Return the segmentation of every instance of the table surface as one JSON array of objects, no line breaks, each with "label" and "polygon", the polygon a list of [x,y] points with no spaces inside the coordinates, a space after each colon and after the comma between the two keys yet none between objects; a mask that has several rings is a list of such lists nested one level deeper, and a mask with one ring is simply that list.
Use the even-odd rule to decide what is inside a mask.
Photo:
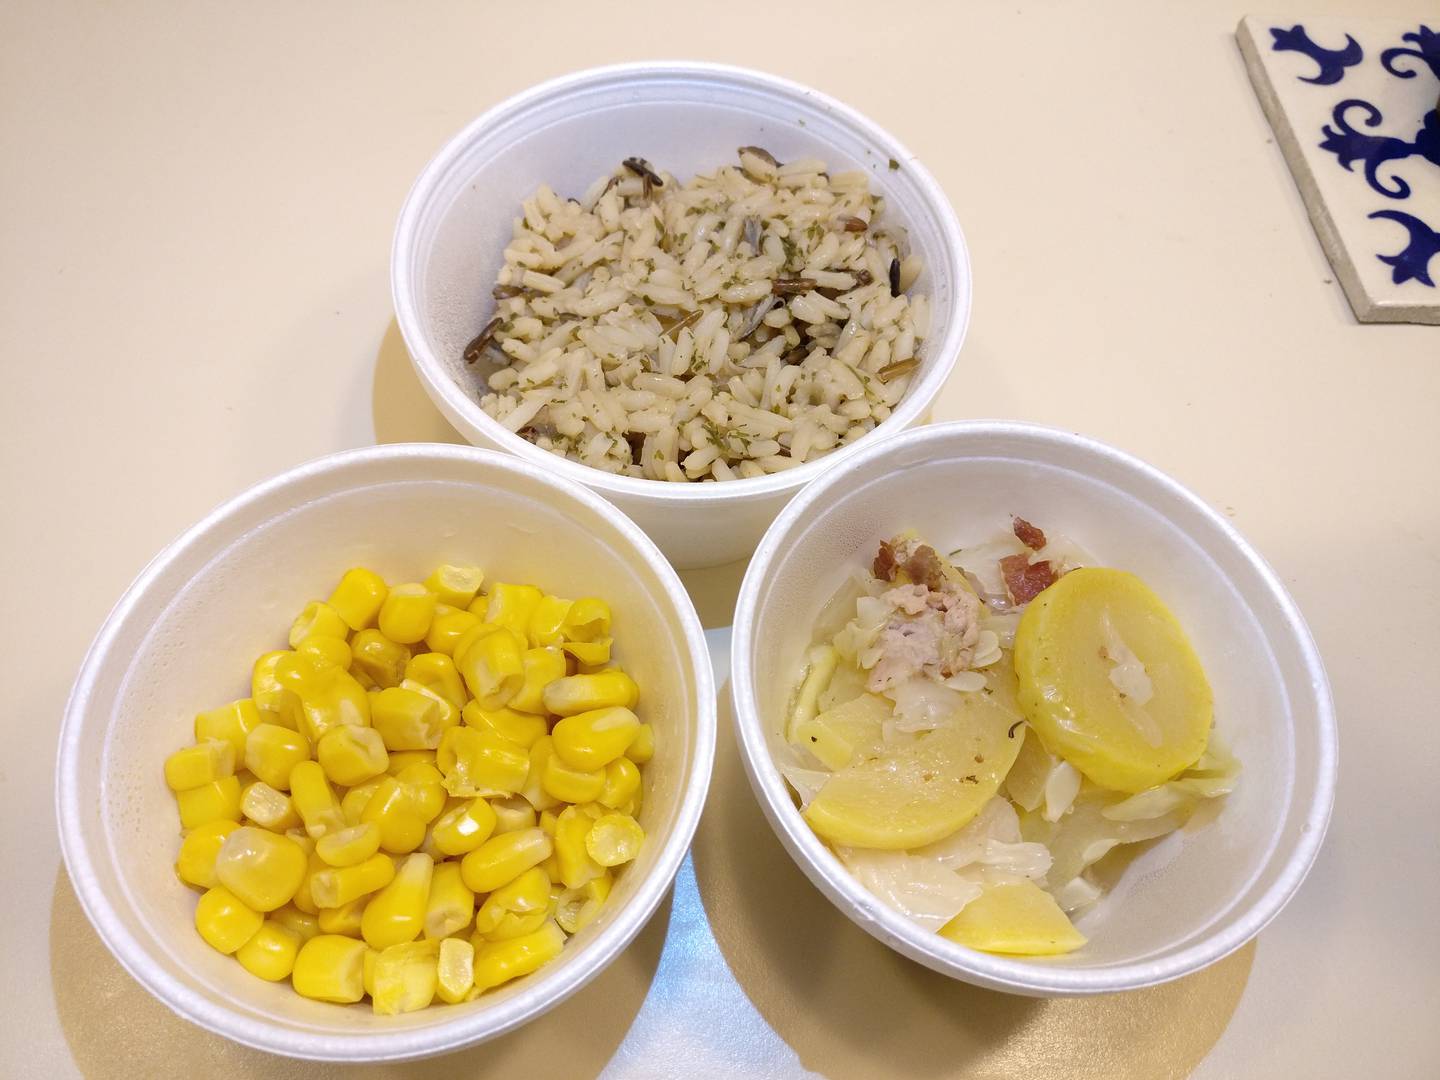
[{"label": "table surface", "polygon": [[[894,6],[836,0],[822,8],[731,0],[724,9],[634,0],[615,18],[588,4],[86,3],[40,0],[0,8],[0,339],[7,387],[0,399],[0,559],[8,570],[0,645],[9,675],[0,815],[7,915],[1,923],[0,1075],[19,1077],[202,1075],[301,1077],[339,1074],[232,1046],[176,1019],[119,970],[82,915],[59,858],[51,801],[56,736],[69,683],[108,608],[154,552],[223,498],[306,458],[378,441],[459,440],[419,389],[391,316],[387,261],[393,222],[411,179],[443,140],[486,107],[533,82],[595,63],[674,56],[743,63],[804,81],[851,103],[909,144],[945,187],[969,236],[976,282],[971,334],[936,417],[1016,417],[1082,431],[1149,459],[1221,509],[1272,562],[1306,614],[1329,666],[1343,731],[1340,788],[1328,840],[1304,888],[1257,942],[1205,972],[1155,990],[1102,999],[1030,1002],[954,984],[890,953],[845,921],[795,870],[755,809],[724,721],[710,807],[672,898],[623,958],[577,998],[519,1033],[455,1057],[375,1075],[757,1076],[1422,1077],[1440,1067],[1440,935],[1435,934],[1440,738],[1434,695],[1414,690],[1440,650],[1439,331],[1417,326],[1358,326],[1345,304],[1249,85],[1232,35],[1243,6],[1163,1]],[[689,575],[723,677],[736,567]],[[1368,0],[1374,14],[1435,15],[1428,3]],[[1286,19],[1358,5],[1270,3]]]}]

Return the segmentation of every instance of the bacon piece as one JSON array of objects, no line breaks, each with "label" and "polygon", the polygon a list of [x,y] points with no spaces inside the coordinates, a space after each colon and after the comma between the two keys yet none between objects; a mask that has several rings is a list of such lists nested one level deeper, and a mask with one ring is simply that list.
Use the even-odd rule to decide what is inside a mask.
[{"label": "bacon piece", "polygon": [[927,545],[918,545],[904,565],[904,570],[912,582],[934,591],[939,591],[945,580],[940,559],[934,549]]},{"label": "bacon piece", "polygon": [[894,548],[889,541],[881,541],[872,565],[872,572],[876,578],[885,581],[893,581],[897,567]]},{"label": "bacon piece", "polygon": [[1026,547],[1037,551],[1042,549],[1046,544],[1046,537],[1043,530],[1024,519],[1017,516],[1012,516],[1012,527],[1015,535]]},{"label": "bacon piece", "polygon": [[1018,554],[1001,558],[1000,563],[1003,578],[1013,603],[1018,604],[1027,603],[1054,582],[1056,578],[1051,563],[1044,561],[1032,565],[1027,554]]}]

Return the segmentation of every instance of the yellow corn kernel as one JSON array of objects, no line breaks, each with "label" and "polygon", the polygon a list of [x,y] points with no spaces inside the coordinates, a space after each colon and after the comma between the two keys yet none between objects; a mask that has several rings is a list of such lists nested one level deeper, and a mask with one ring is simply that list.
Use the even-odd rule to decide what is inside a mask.
[{"label": "yellow corn kernel", "polygon": [[385,774],[389,764],[389,756],[382,736],[375,728],[341,725],[324,732],[316,747],[316,758],[330,781],[338,786],[349,787],[361,784]]},{"label": "yellow corn kernel", "polygon": [[607,869],[598,877],[577,889],[564,889],[555,904],[555,920],[569,934],[578,933],[595,918],[611,890],[614,876]]},{"label": "yellow corn kernel", "polygon": [[409,766],[395,775],[394,779],[404,788],[411,808],[424,824],[429,824],[440,814],[445,805],[446,795],[440,771],[432,764],[420,762]]},{"label": "yellow corn kernel", "polygon": [[612,813],[604,816],[594,823],[585,839],[586,850],[594,861],[604,867],[613,867],[631,861],[637,857],[645,837],[642,827],[631,816],[620,813]]},{"label": "yellow corn kernel", "polygon": [[565,677],[567,668],[564,653],[557,647],[539,647],[526,650],[522,655],[523,677],[520,689],[510,700],[508,708],[519,712],[543,715],[548,711],[544,703],[544,694],[550,685]]},{"label": "yellow corn kernel", "polygon": [[378,951],[366,946],[362,964],[362,982],[365,993],[373,998],[375,993],[374,984],[374,971],[376,962],[380,955]]},{"label": "yellow corn kernel", "polygon": [[341,935],[359,939],[362,935],[363,914],[369,901],[370,896],[364,896],[349,902],[336,908],[321,908],[316,919],[322,933]]},{"label": "yellow corn kernel", "polygon": [[427,649],[433,652],[453,657],[458,644],[468,632],[480,624],[479,617],[462,608],[455,608],[440,602],[437,606],[435,615],[425,639]]},{"label": "yellow corn kernel", "polygon": [[164,773],[167,785],[175,792],[204,785],[234,773],[235,756],[232,744],[227,740],[207,739],[202,742],[176,751],[167,758],[164,764]]},{"label": "yellow corn kernel", "polygon": [[309,602],[292,624],[288,639],[291,649],[297,649],[310,636],[326,637],[344,642],[349,636],[350,628],[338,612],[328,604],[321,601]]},{"label": "yellow corn kernel", "polygon": [[435,698],[415,690],[397,686],[380,691],[375,700],[372,718],[373,728],[379,732],[389,751],[433,749],[438,747],[443,729],[441,707]]},{"label": "yellow corn kernel", "polygon": [[553,839],[558,821],[558,813],[553,809],[548,809],[540,812],[538,823],[542,830]]},{"label": "yellow corn kernel", "polygon": [[452,658],[440,652],[428,652],[415,655],[406,666],[405,679],[423,685],[446,699],[459,711],[469,699],[465,687]]},{"label": "yellow corn kernel", "polygon": [[274,832],[286,832],[301,825],[301,820],[289,796],[262,781],[257,781],[243,788],[241,799],[241,808],[243,816],[257,825]]},{"label": "yellow corn kernel", "polygon": [[564,641],[563,624],[572,604],[570,600],[546,594],[542,596],[534,608],[525,628],[526,637],[533,646],[560,646]]},{"label": "yellow corn kernel", "polygon": [[345,622],[353,630],[359,631],[373,625],[388,594],[388,589],[383,579],[372,571],[362,568],[355,568],[346,572],[326,602]]},{"label": "yellow corn kernel", "polygon": [[485,943],[477,947],[474,962],[474,985],[482,992],[520,976],[531,973],[558,956],[564,948],[565,935],[554,922],[547,921],[533,933],[505,941]]},{"label": "yellow corn kernel", "polygon": [[412,796],[405,786],[396,777],[387,776],[381,779],[361,813],[361,822],[376,825],[380,832],[380,845],[383,850],[395,854],[406,854],[413,851],[424,841],[425,823],[414,808]]},{"label": "yellow corn kernel", "polygon": [[430,941],[393,944],[381,950],[374,962],[372,1005],[376,1015],[395,1015],[424,1009],[432,1003],[437,988],[439,943]]},{"label": "yellow corn kernel", "polygon": [[372,824],[361,824],[344,828],[321,837],[315,842],[315,850],[328,865],[335,867],[345,867],[357,865],[375,855],[379,848],[380,836],[379,828]]},{"label": "yellow corn kernel", "polygon": [[557,822],[554,844],[562,883],[568,888],[579,888],[604,873],[604,868],[590,856],[586,843],[588,835],[595,823],[594,819],[576,807],[570,806],[560,813]]},{"label": "yellow corn kernel", "polygon": [[391,882],[371,899],[365,910],[362,926],[362,936],[372,948],[383,950],[390,946],[414,940],[423,929],[434,866],[432,857],[421,853],[412,853],[401,862]]},{"label": "yellow corn kernel", "polygon": [[383,777],[379,777],[350,788],[341,799],[342,815],[346,824],[351,826],[360,824],[364,810]]},{"label": "yellow corn kernel", "polygon": [[303,828],[303,824],[299,824],[297,815],[297,825],[284,830],[284,835],[306,852],[307,858],[315,852],[315,840],[308,835]]},{"label": "yellow corn kernel", "polygon": [[492,800],[490,804],[496,818],[495,833],[513,832],[521,829],[534,827],[537,823],[537,816],[533,807],[523,798],[513,796],[508,798]]},{"label": "yellow corn kernel", "polygon": [[618,812],[626,814],[633,818],[638,819],[643,804],[644,786],[636,789],[628,802],[616,808]]},{"label": "yellow corn kernel", "polygon": [[548,733],[548,726],[543,716],[519,712],[509,708],[485,710],[472,700],[462,708],[462,719],[466,724],[479,730],[487,730],[528,750],[536,741]]},{"label": "yellow corn kernel", "polygon": [[480,567],[442,564],[428,577],[423,585],[436,596],[439,602],[458,609],[464,609],[472,602],[484,581],[484,574]]},{"label": "yellow corn kernel", "polygon": [[411,651],[408,646],[392,641],[377,629],[365,629],[356,634],[350,644],[352,655],[352,670],[356,673],[363,672],[380,689],[397,686],[404,676],[404,669],[411,656]]},{"label": "yellow corn kernel", "polygon": [[345,670],[331,666],[330,671],[334,673],[327,689],[309,695],[302,693],[303,722],[301,728],[314,743],[333,727],[342,725],[367,726],[371,723],[369,694],[357,680]]},{"label": "yellow corn kernel", "polygon": [[563,717],[551,731],[554,753],[567,764],[578,769],[590,770],[601,769],[622,756],[640,729],[640,719],[627,707],[603,707]]},{"label": "yellow corn kernel", "polygon": [[475,796],[518,792],[523,786],[529,771],[529,756],[523,748],[489,731],[466,726],[457,726],[446,731],[437,754],[436,764],[443,773],[445,790],[456,796]]},{"label": "yellow corn kernel", "polygon": [[407,768],[418,763],[437,765],[437,751],[432,749],[394,752],[390,753],[390,762],[386,772],[393,776]]},{"label": "yellow corn kernel", "polygon": [[626,756],[637,765],[645,765],[652,759],[654,751],[654,733],[652,725],[643,722],[626,752]]},{"label": "yellow corn kernel", "polygon": [[385,636],[400,644],[413,644],[421,641],[425,638],[435,613],[437,598],[421,584],[411,583],[394,586],[389,592],[378,614],[378,627]]},{"label": "yellow corn kernel", "polygon": [[459,938],[446,938],[440,942],[437,966],[437,992],[442,1001],[453,1004],[466,1000],[473,987],[474,975],[474,947],[469,941]]},{"label": "yellow corn kernel", "polygon": [[464,856],[461,866],[464,883],[476,893],[489,893],[510,882],[548,857],[552,850],[552,840],[537,827],[494,836]]},{"label": "yellow corn kernel", "polygon": [[562,625],[562,631],[567,641],[574,642],[593,642],[610,635],[612,618],[609,606],[605,601],[594,597],[587,597],[576,600],[571,606]]},{"label": "yellow corn kernel", "polygon": [[229,742],[233,749],[235,763],[243,760],[246,736],[262,722],[253,699],[245,698],[197,715],[194,724],[194,735],[197,743],[210,739],[217,739]]},{"label": "yellow corn kernel", "polygon": [[287,837],[254,826],[242,826],[227,835],[216,858],[215,874],[221,884],[251,909],[262,912],[272,911],[289,902],[298,890],[306,874],[308,858],[306,852]]},{"label": "yellow corn kernel", "polygon": [[524,637],[534,612],[544,595],[540,589],[532,585],[524,585],[494,582],[488,590],[487,621],[496,625],[506,627]]},{"label": "yellow corn kernel", "polygon": [[363,972],[367,947],[363,941],[344,936],[321,934],[303,943],[296,958],[292,975],[292,984],[296,992],[311,999],[340,1003],[359,1002],[365,994]]},{"label": "yellow corn kernel", "polygon": [[274,677],[280,685],[296,694],[303,702],[306,697],[318,696],[330,690],[341,670],[317,650],[282,652],[274,664]]},{"label": "yellow corn kernel", "polygon": [[440,710],[439,728],[442,734],[447,729],[460,723],[459,708],[449,699],[435,689],[419,681],[406,678],[400,683],[400,688],[421,694],[435,702]]},{"label": "yellow corn kernel", "polygon": [[606,775],[603,768],[589,769],[578,769],[568,763],[556,752],[552,752],[545,760],[541,776],[541,785],[546,793],[561,802],[578,803],[594,801],[603,791]]},{"label": "yellow corn kernel", "polygon": [[626,757],[620,756],[605,766],[606,777],[604,787],[597,801],[609,809],[619,809],[627,804],[641,786],[642,780],[638,767]]},{"label": "yellow corn kernel", "polygon": [[424,936],[428,939],[445,938],[469,926],[475,912],[475,894],[464,883],[459,862],[447,861],[435,865],[431,881],[424,922]]},{"label": "yellow corn kernel", "polygon": [[555,806],[561,801],[547,792],[542,783],[546,767],[553,755],[552,739],[547,735],[536,740],[529,750],[529,765],[525,782],[519,793],[539,812]]},{"label": "yellow corn kernel", "polygon": [[482,638],[503,629],[498,626],[481,620],[464,630],[456,639],[450,653],[457,666],[462,672],[461,663],[462,659],[472,646]]},{"label": "yellow corn kernel", "polygon": [[228,889],[221,885],[210,888],[200,897],[195,910],[195,925],[202,938],[212,947],[223,954],[234,954],[264,923],[264,916],[247,906]]},{"label": "yellow corn kernel", "polygon": [[356,865],[344,867],[332,867],[320,860],[320,868],[310,875],[309,890],[311,903],[319,909],[339,908],[386,887],[395,877],[395,865],[387,855],[378,852]]},{"label": "yellow corn kernel", "polygon": [[331,665],[346,670],[350,668],[353,658],[350,647],[344,638],[319,635],[313,635],[301,642],[296,648],[297,653],[308,653],[319,657]]},{"label": "yellow corn kernel", "polygon": [[321,932],[316,915],[303,912],[291,904],[283,907],[270,914],[270,918],[295,933],[301,945]]},{"label": "yellow corn kernel", "polygon": [[544,707],[546,711],[564,717],[610,707],[634,708],[639,698],[638,686],[630,676],[618,668],[611,668],[594,674],[569,676],[555,680],[546,687],[544,695]]},{"label": "yellow corn kernel", "polygon": [[215,862],[226,836],[239,827],[237,823],[227,820],[211,822],[190,831],[182,842],[175,866],[177,876],[186,883],[204,889],[213,888],[218,882],[215,872]]},{"label": "yellow corn kernel", "polygon": [[344,828],[344,818],[337,799],[321,765],[314,761],[302,761],[295,765],[290,774],[289,783],[292,801],[303,822],[307,833],[313,838],[318,838],[328,832]]},{"label": "yellow corn kernel", "polygon": [[591,642],[576,642],[566,641],[561,644],[562,650],[576,660],[578,664],[588,668],[602,667],[610,662],[613,638],[605,637]]},{"label": "yellow corn kernel", "polygon": [[469,690],[483,710],[504,708],[520,690],[524,682],[524,657],[525,639],[513,630],[502,627],[480,637],[456,658],[456,663]]},{"label": "yellow corn kernel", "polygon": [[293,691],[280,683],[275,674],[275,669],[279,660],[288,653],[284,650],[263,653],[256,661],[252,670],[252,700],[264,720],[293,728],[297,726],[301,712],[299,699]]},{"label": "yellow corn kernel", "polygon": [[182,827],[187,830],[192,830],[209,823],[217,821],[238,822],[241,818],[241,788],[239,776],[231,775],[200,786],[179,792],[175,794]]},{"label": "yellow corn kernel", "polygon": [[544,871],[537,866],[526,871],[507,884],[493,891],[486,899],[475,914],[475,933],[483,937],[491,934],[502,927],[506,915],[531,915],[537,913],[543,915],[548,911],[551,883]]},{"label": "yellow corn kernel", "polygon": [[483,798],[476,798],[441,814],[432,829],[433,843],[443,855],[452,856],[462,855],[480,846],[493,834],[496,824],[496,815]]},{"label": "yellow corn kernel", "polygon": [[311,759],[311,744],[304,734],[272,723],[260,723],[247,736],[244,757],[244,766],[260,780],[277,790],[289,790],[289,775],[298,763]]},{"label": "yellow corn kernel", "polygon": [[276,920],[266,919],[262,925],[236,953],[236,958],[247,971],[267,981],[277,982],[290,977],[302,940],[296,932]]},{"label": "yellow corn kernel", "polygon": [[305,875],[299,888],[291,901],[291,905],[303,913],[314,916],[320,909],[313,899],[312,888],[316,875],[329,869],[328,865],[312,849],[307,855],[307,863]]}]

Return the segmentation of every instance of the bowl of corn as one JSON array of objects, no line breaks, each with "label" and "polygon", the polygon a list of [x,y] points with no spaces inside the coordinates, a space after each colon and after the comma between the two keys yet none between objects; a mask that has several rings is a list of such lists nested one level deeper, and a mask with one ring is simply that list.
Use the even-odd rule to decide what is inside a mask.
[{"label": "bowl of corn", "polygon": [[326,457],[261,484],[217,509],[155,558],[118,603],[87,654],[66,711],[57,766],[57,810],[66,865],[88,916],[127,971],[173,1010],[209,1030],[271,1053],[328,1061],[412,1060],[461,1048],[509,1031],[573,994],[623,950],[658,906],[688,848],[708,787],[716,725],[713,681],[701,627],[684,589],[655,546],[611,504],[515,459],[468,448],[412,445],[370,448]]}]

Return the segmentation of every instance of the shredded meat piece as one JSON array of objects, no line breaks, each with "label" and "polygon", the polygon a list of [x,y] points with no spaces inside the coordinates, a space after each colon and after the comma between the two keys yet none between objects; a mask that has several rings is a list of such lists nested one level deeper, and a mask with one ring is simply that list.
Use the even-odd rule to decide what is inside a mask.
[{"label": "shredded meat piece", "polygon": [[939,557],[932,547],[923,544],[916,547],[904,565],[904,570],[913,582],[920,584],[931,590],[940,590],[946,581]]},{"label": "shredded meat piece", "polygon": [[1017,516],[1012,516],[1012,527],[1015,535],[1026,547],[1037,551],[1042,549],[1046,544],[1047,540],[1043,530],[1024,519]]},{"label": "shredded meat piece", "polygon": [[915,675],[923,675],[940,681],[968,668],[973,659],[979,633],[979,601],[974,595],[949,580],[943,580],[937,590],[918,583],[898,586],[882,594],[882,599],[896,610],[877,638],[878,655],[867,680],[867,688],[873,692],[882,692]]},{"label": "shredded meat piece", "polygon": [[1052,565],[1046,561],[1031,564],[1028,555],[1017,554],[1001,558],[1000,565],[1006,587],[1014,604],[1027,603],[1055,581],[1056,577]]},{"label": "shredded meat piece", "polygon": [[897,565],[895,554],[895,549],[889,541],[882,541],[874,559],[872,569],[874,576],[878,579],[884,581],[894,581]]}]

